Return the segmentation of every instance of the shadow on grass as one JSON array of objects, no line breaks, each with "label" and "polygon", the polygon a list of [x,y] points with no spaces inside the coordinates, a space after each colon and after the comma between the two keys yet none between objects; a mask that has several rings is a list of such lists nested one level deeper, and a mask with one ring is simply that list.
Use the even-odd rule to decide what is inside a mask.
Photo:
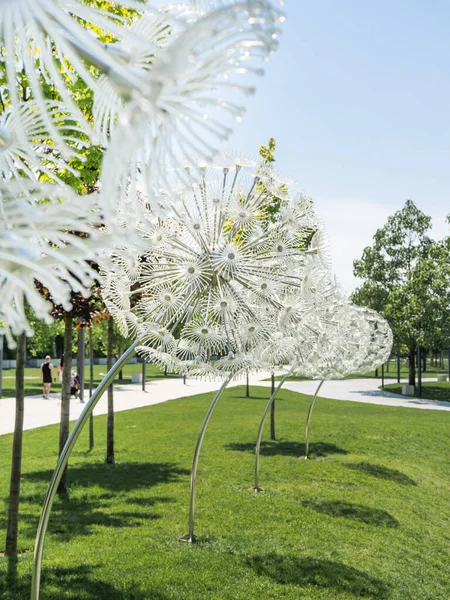
[{"label": "shadow on grass", "polygon": [[417,484],[414,480],[403,473],[397,470],[364,462],[359,463],[350,463],[343,465],[350,469],[362,472],[366,474],[377,478],[395,482],[404,485],[416,486]]},{"label": "shadow on grass", "polygon": [[[167,600],[167,596],[154,588],[145,590],[139,589],[132,584],[121,584],[119,589],[109,581],[95,577],[95,570],[97,566],[85,565],[71,568],[56,567],[43,570],[41,584],[41,597],[47,600],[58,600],[62,598],[74,600],[143,600]],[[0,577],[0,599],[5,600],[29,600],[31,585],[31,577],[29,573],[25,575],[11,573],[5,577]]]},{"label": "shadow on grass", "polygon": [[340,517],[378,527],[396,528],[400,526],[400,522],[387,512],[380,509],[339,501],[332,501],[318,502],[311,500],[302,501],[302,505],[312,509],[319,513],[328,515],[334,517]]},{"label": "shadow on grass", "polygon": [[[292,442],[281,440],[279,441],[264,441],[261,443],[260,454],[264,456],[274,456],[278,455],[293,456],[299,457],[305,455],[306,448],[304,443]],[[331,454],[349,454],[346,450],[339,447],[333,444],[322,442],[315,442],[310,444],[308,458],[318,458],[327,456]],[[229,450],[244,452],[250,452],[255,453],[255,442],[251,443],[234,443],[226,445],[225,448]]]},{"label": "shadow on grass", "polygon": [[[69,485],[73,486],[72,496],[69,488],[69,498],[63,497],[55,501],[48,529],[50,534],[56,534],[67,540],[74,535],[92,535],[98,527],[122,528],[138,526],[152,520],[160,519],[161,515],[154,513],[150,509],[159,504],[177,501],[172,497],[160,497],[139,499],[135,498],[127,498],[127,494],[142,489],[146,492],[153,486],[164,483],[176,482],[181,477],[188,476],[190,472],[171,463],[120,463],[112,466],[98,463],[69,467]],[[39,490],[22,496],[21,525],[22,534],[26,537],[34,538],[39,518],[38,511],[44,500],[44,491],[41,486]],[[23,478],[33,483],[48,482],[53,472],[49,470],[24,473]],[[0,519],[0,529],[6,526],[6,516]],[[99,494],[99,487],[107,490]]]},{"label": "shadow on grass", "polygon": [[[312,586],[323,589],[336,591],[353,595],[359,597],[372,598],[378,600],[383,600],[389,598],[390,590],[388,585],[364,572],[340,563],[324,559],[306,558],[299,558],[292,556],[284,556],[273,553],[263,555],[256,555],[247,560],[247,565],[254,569],[258,575],[269,577],[280,584],[296,585],[301,587]],[[331,598],[331,592],[326,592],[324,598]]]},{"label": "shadow on grass", "polygon": [[[114,498],[109,502],[100,501],[97,497],[86,499],[64,500],[54,505],[48,528],[49,534],[59,536],[61,542],[68,540],[73,536],[88,536],[96,533],[99,527],[119,528],[120,529],[139,526],[147,522],[162,518],[160,514],[148,511],[144,507],[152,507],[165,502],[175,502],[175,499],[156,498],[147,500],[146,504],[135,510],[123,510],[123,505],[120,500]],[[21,524],[21,533],[24,537],[34,539],[39,519],[37,512],[28,512],[23,507],[20,514]],[[6,520],[0,520],[0,528],[6,527]]]},{"label": "shadow on grass", "polygon": [[[126,492],[138,489],[143,487],[148,488],[163,483],[169,483],[177,481],[182,476],[188,476],[190,471],[180,468],[174,463],[133,463],[126,462],[113,465],[107,465],[103,463],[89,463],[81,465],[69,466],[68,473],[69,486],[88,487],[95,485],[115,492]],[[25,473],[22,478],[32,482],[50,481],[53,471],[49,470],[44,470]]]}]

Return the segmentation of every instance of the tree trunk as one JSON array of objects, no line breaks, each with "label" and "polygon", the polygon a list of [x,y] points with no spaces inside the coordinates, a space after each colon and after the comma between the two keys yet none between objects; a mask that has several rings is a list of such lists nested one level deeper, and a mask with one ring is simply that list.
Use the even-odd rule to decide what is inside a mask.
[{"label": "tree trunk", "polygon": [[[107,437],[106,460],[106,464],[115,464],[114,443],[114,413],[113,390],[113,383],[108,388],[108,394],[107,392],[108,402],[107,429]],[[113,354],[114,328],[114,322],[112,317],[109,317],[108,322],[108,337],[107,372],[111,369],[114,361]]]},{"label": "tree trunk", "polygon": [[270,417],[270,439],[272,440],[276,440],[275,427],[275,406],[276,400],[274,400],[271,406]]},{"label": "tree trunk", "polygon": [[[270,417],[270,437],[271,441],[276,439],[275,426],[275,405],[276,401],[274,400],[271,406]],[[273,372],[271,375],[271,394],[273,394],[275,390],[275,376]]]},{"label": "tree trunk", "polygon": [[22,448],[23,436],[24,406],[24,372],[25,356],[26,338],[25,334],[21,334],[17,340],[16,367],[16,376],[15,380],[16,388],[16,401],[15,424],[12,449],[12,460],[8,509],[8,514],[5,555],[11,558],[17,558],[17,550],[19,511],[20,488],[21,482]]},{"label": "tree trunk", "polygon": [[[61,413],[60,424],[59,447],[59,453],[60,455],[69,436],[70,406],[70,396],[72,364],[72,355],[73,319],[72,312],[66,312],[64,318],[65,329],[64,330],[64,359],[61,398]],[[58,494],[63,495],[67,495],[67,467],[66,467],[58,487]]]},{"label": "tree trunk", "polygon": [[2,388],[3,380],[3,351],[4,341],[4,337],[0,332],[0,399],[1,399],[3,392]]},{"label": "tree trunk", "polygon": [[81,328],[78,333],[77,361],[77,371],[80,381],[79,396],[80,402],[84,403],[84,369],[85,347],[85,329]]},{"label": "tree trunk", "polygon": [[410,346],[409,349],[408,358],[409,356],[409,384],[415,386],[415,367],[416,351],[415,346]]},{"label": "tree trunk", "polygon": [[[91,397],[93,392],[94,372],[93,342],[92,329],[92,323],[89,326],[89,365],[90,369],[89,386],[89,398]],[[94,446],[94,422],[93,413],[91,413],[89,421],[89,447],[91,451]]]}]

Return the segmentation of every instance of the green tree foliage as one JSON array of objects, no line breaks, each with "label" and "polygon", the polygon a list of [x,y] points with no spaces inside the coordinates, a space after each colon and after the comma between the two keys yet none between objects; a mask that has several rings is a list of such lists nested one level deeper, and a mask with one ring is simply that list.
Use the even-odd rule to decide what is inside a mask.
[{"label": "green tree foliage", "polygon": [[[275,162],[275,158],[276,142],[274,138],[270,138],[268,142],[267,146],[261,145],[259,149],[259,155],[262,157],[263,161],[271,164]],[[281,202],[280,198],[275,195],[271,195],[270,199],[264,207],[264,209],[270,221],[275,222],[281,206]],[[287,188],[283,183],[280,187],[280,192],[283,192],[287,190]]]},{"label": "green tree foliage", "polygon": [[[281,199],[277,195],[272,194],[268,202],[263,207],[268,219],[268,221],[273,223],[277,221],[281,205]],[[267,145],[261,145],[259,149],[259,154],[264,162],[272,164],[276,161],[275,155],[276,147],[276,142],[274,138],[270,138]],[[315,231],[312,227],[309,231],[305,231],[299,239],[297,244],[299,248],[306,249],[308,248],[314,235]],[[288,191],[288,186],[283,183],[279,185],[280,195]],[[313,199],[309,198],[311,205]]]},{"label": "green tree foliage", "polygon": [[428,235],[432,225],[431,218],[418,209],[412,200],[408,200],[403,208],[387,219],[387,224],[375,233],[373,245],[364,249],[362,258],[354,261],[354,274],[363,280],[363,284],[353,294],[354,303],[371,307],[384,315],[391,325],[397,344],[403,344],[408,348],[410,370],[409,375],[410,383],[415,384],[415,368],[414,361],[416,349],[418,344],[430,349],[441,348],[448,343],[448,296],[450,288],[449,257],[449,246],[448,239],[438,242],[431,240]]},{"label": "green tree foliage", "polygon": [[62,341],[64,333],[64,326],[61,320],[48,324],[43,321],[36,318],[32,310],[28,307],[27,312],[29,322],[34,331],[33,337],[27,339],[27,356],[33,358],[41,358],[48,354],[54,357],[59,356],[62,352]]}]

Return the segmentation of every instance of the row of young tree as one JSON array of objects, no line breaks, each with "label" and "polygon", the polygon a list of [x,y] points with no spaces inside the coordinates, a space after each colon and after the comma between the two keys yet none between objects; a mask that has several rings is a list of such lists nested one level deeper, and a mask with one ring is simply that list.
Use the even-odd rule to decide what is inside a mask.
[{"label": "row of young tree", "polygon": [[[61,453],[69,435],[72,363],[67,357],[72,359],[74,338],[77,338],[78,347],[77,356],[79,364],[78,371],[84,366],[85,344],[85,331],[89,332],[88,342],[91,370],[89,390],[91,395],[93,388],[93,339],[92,330],[107,327],[106,343],[108,371],[112,366],[119,346],[127,342],[115,330],[113,318],[104,309],[99,312],[90,311],[84,299],[73,297],[73,311],[65,311],[60,315],[63,325],[63,351],[65,359],[63,365],[58,453]],[[17,558],[21,477],[22,467],[23,429],[25,405],[24,401],[25,391],[25,372],[26,336],[23,334],[18,337],[16,352],[16,376],[15,381],[16,393],[15,420],[12,449],[11,472],[7,516],[7,524],[5,550],[6,557]],[[114,439],[114,414],[113,385],[108,390],[107,439],[105,458],[107,464],[115,464]],[[59,484],[58,493],[62,496],[68,496],[67,468]],[[89,442],[91,450],[94,445],[94,433],[93,420],[91,417],[89,432]],[[83,376],[80,384],[84,386]],[[83,319],[79,318],[82,311]],[[55,307],[57,313],[60,307]]]},{"label": "row of young tree", "polygon": [[417,349],[421,349],[422,358],[432,354],[446,353],[450,347],[450,237],[446,236],[441,240],[431,239],[432,218],[420,210],[413,201],[407,200],[403,208],[390,217],[385,225],[375,233],[372,246],[364,248],[362,257],[354,262],[354,275],[363,281],[353,294],[353,301],[357,304],[370,307],[381,313],[388,321],[394,334],[394,352],[402,352],[402,347],[407,349],[409,371],[409,383],[415,386]]},{"label": "row of young tree", "polygon": [[[35,332],[34,338],[26,339],[25,334],[18,336],[16,352],[16,399],[15,426],[13,438],[5,555],[13,560],[17,557],[23,438],[24,406],[24,371],[26,353],[30,356],[42,356],[48,353],[54,355],[61,349],[56,347],[55,338],[62,341],[62,351],[65,357],[71,356],[74,348],[74,331],[87,328],[92,332],[90,349],[92,349],[96,339],[99,352],[108,356],[108,364],[112,364],[114,352],[114,338],[113,321],[101,302],[98,286],[93,286],[91,299],[87,300],[80,294],[72,294],[72,309],[68,311],[55,304],[53,308],[54,324],[50,325],[36,319],[30,311],[28,315]],[[69,160],[62,162],[60,150],[49,136],[32,140],[36,148],[45,148],[42,170],[34,174],[41,181],[54,181],[58,179],[70,186],[81,196],[98,192],[100,171],[105,149],[102,145],[89,144],[81,130],[72,129],[71,134],[77,153]],[[73,74],[66,82],[67,89],[88,122],[93,120],[93,92],[83,79],[77,75],[67,62],[66,67]],[[60,454],[69,435],[70,400],[72,360],[64,360],[62,381],[60,431],[59,438],[59,452]],[[63,129],[69,125],[63,101],[56,87],[50,83],[36,54],[36,75],[39,79],[46,100],[60,103],[60,113],[54,112],[55,126]],[[3,53],[0,57],[0,115],[9,110],[7,67]],[[114,421],[112,387],[108,392],[108,445],[105,462],[114,463],[113,425]],[[33,108],[34,100],[28,74],[21,72],[18,76],[22,100]],[[114,12],[124,19],[129,18],[134,12],[122,7],[115,7]],[[59,494],[68,495],[67,473],[65,473],[59,487]],[[37,283],[38,290],[48,301],[53,302],[47,290]],[[98,8],[105,8],[109,4],[103,0],[95,0]],[[95,68],[91,67],[92,75],[97,75]],[[110,42],[111,38],[105,37],[104,42]],[[7,348],[4,357],[9,357]]]}]

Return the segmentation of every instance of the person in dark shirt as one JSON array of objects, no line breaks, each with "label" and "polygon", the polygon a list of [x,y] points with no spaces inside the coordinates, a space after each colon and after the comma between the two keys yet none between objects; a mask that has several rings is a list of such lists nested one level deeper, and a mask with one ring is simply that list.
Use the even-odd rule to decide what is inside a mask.
[{"label": "person in dark shirt", "polygon": [[53,375],[53,366],[51,362],[51,358],[48,354],[45,358],[45,362],[41,365],[40,370],[40,376],[43,383],[43,398],[48,399],[51,387],[52,379],[56,382],[56,378]]},{"label": "person in dark shirt", "polygon": [[80,380],[79,376],[76,372],[72,370],[71,377],[71,386],[70,395],[73,396],[77,397],[79,393],[80,385]]}]

